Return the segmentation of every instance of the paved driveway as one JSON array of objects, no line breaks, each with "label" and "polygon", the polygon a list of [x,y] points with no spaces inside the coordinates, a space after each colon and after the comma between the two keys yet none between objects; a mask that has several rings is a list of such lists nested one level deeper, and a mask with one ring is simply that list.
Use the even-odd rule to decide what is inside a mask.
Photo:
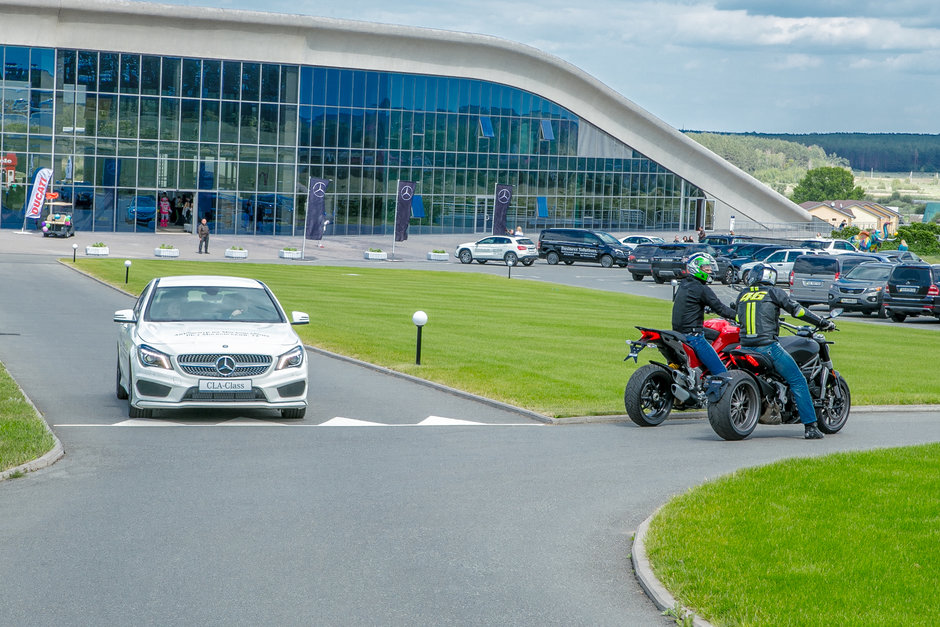
[{"label": "paved driveway", "polygon": [[[703,420],[673,420],[656,429],[641,429],[629,423],[551,426],[335,360],[315,357],[310,371],[324,391],[306,420],[289,426],[255,415],[185,419],[160,428],[127,426],[125,408],[113,395],[113,310],[127,306],[129,298],[48,260],[0,254],[0,354],[0,358],[55,427],[67,456],[49,469],[0,484],[0,551],[5,575],[0,578],[0,623],[20,625],[139,624],[181,625],[328,624],[368,625],[463,624],[667,625],[633,579],[629,563],[630,535],[637,525],[673,494],[740,467],[760,464],[785,457],[940,440],[937,412],[853,414],[844,432],[819,442],[802,441],[799,427],[763,427],[747,442],[720,441]],[[361,419],[385,426],[326,426],[336,417]],[[419,424],[430,415],[484,424]]]}]

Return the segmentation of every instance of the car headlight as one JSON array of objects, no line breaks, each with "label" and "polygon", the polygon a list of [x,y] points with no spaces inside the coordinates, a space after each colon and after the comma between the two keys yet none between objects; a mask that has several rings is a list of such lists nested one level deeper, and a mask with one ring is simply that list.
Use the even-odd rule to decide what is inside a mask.
[{"label": "car headlight", "polygon": [[287,368],[295,368],[300,366],[303,364],[304,354],[303,346],[298,346],[279,356],[276,368],[276,370],[279,370]]},{"label": "car headlight", "polygon": [[138,355],[140,363],[147,367],[154,367],[168,369],[172,369],[170,361],[170,357],[166,354],[151,347],[146,345],[141,345],[138,349]]}]

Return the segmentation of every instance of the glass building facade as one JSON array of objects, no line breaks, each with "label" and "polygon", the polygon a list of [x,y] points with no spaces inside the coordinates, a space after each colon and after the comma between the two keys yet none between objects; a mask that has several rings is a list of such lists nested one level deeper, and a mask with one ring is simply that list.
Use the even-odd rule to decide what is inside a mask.
[{"label": "glass building facade", "polygon": [[[217,234],[302,235],[309,177],[330,179],[327,201],[330,235],[391,234],[398,180],[413,180],[425,217],[411,219],[411,233],[490,232],[495,185],[514,186],[507,222],[530,230],[546,226],[580,226],[613,230],[693,228],[696,212],[708,222],[711,212],[701,190],[553,102],[513,86],[461,78],[296,65],[83,50],[0,46],[0,154],[3,158],[0,228],[21,228],[31,176],[40,168],[52,167],[59,211],[71,213],[77,230],[154,232],[187,229],[204,216]],[[165,195],[172,211],[164,225],[157,208]]]}]

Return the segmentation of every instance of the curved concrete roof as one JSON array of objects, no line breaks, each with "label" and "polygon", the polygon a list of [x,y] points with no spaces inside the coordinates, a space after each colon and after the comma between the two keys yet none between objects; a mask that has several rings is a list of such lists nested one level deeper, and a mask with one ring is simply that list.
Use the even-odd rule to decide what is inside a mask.
[{"label": "curved concrete roof", "polygon": [[548,98],[672,171],[739,212],[758,222],[800,222],[812,219],[805,210],[711,152],[575,66],[529,46],[490,36],[447,31],[316,17],[108,0],[0,0],[0,42],[12,45],[130,51],[152,54],[304,64],[473,78],[515,86]]}]

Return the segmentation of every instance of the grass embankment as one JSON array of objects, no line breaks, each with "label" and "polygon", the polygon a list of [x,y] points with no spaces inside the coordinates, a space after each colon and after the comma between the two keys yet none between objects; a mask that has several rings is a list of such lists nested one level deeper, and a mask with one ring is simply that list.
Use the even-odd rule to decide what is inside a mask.
[{"label": "grass embankment", "polygon": [[[637,326],[669,327],[671,303],[661,300],[491,275],[375,268],[358,268],[137,260],[131,270],[127,291],[138,294],[152,277],[168,274],[238,274],[258,278],[270,286],[287,309],[309,312],[312,324],[295,328],[306,343],[558,417],[623,414],[623,388],[637,365],[622,361],[628,350],[624,340],[638,338]],[[931,330],[856,323],[844,318],[839,321],[840,332],[832,334],[834,361],[851,386],[854,405],[940,403],[940,369],[925,368],[915,357],[940,353],[940,333]],[[124,286],[125,269],[121,260],[79,259],[76,266],[118,286]],[[422,366],[415,366],[415,328],[410,319],[415,310],[424,310],[430,318],[422,337]],[[653,348],[641,353],[640,364],[661,357]]]},{"label": "grass embankment", "polygon": [[940,493],[940,443],[916,447],[832,455],[817,459],[788,460],[760,468],[744,470],[692,490],[668,503],[650,525],[646,548],[657,575],[682,603],[719,625],[935,625],[940,623],[940,607],[935,600],[940,584],[940,513],[933,495]]},{"label": "grass embankment", "polygon": [[42,456],[54,447],[54,440],[33,407],[23,396],[19,388],[0,364],[0,471],[7,470]]}]

